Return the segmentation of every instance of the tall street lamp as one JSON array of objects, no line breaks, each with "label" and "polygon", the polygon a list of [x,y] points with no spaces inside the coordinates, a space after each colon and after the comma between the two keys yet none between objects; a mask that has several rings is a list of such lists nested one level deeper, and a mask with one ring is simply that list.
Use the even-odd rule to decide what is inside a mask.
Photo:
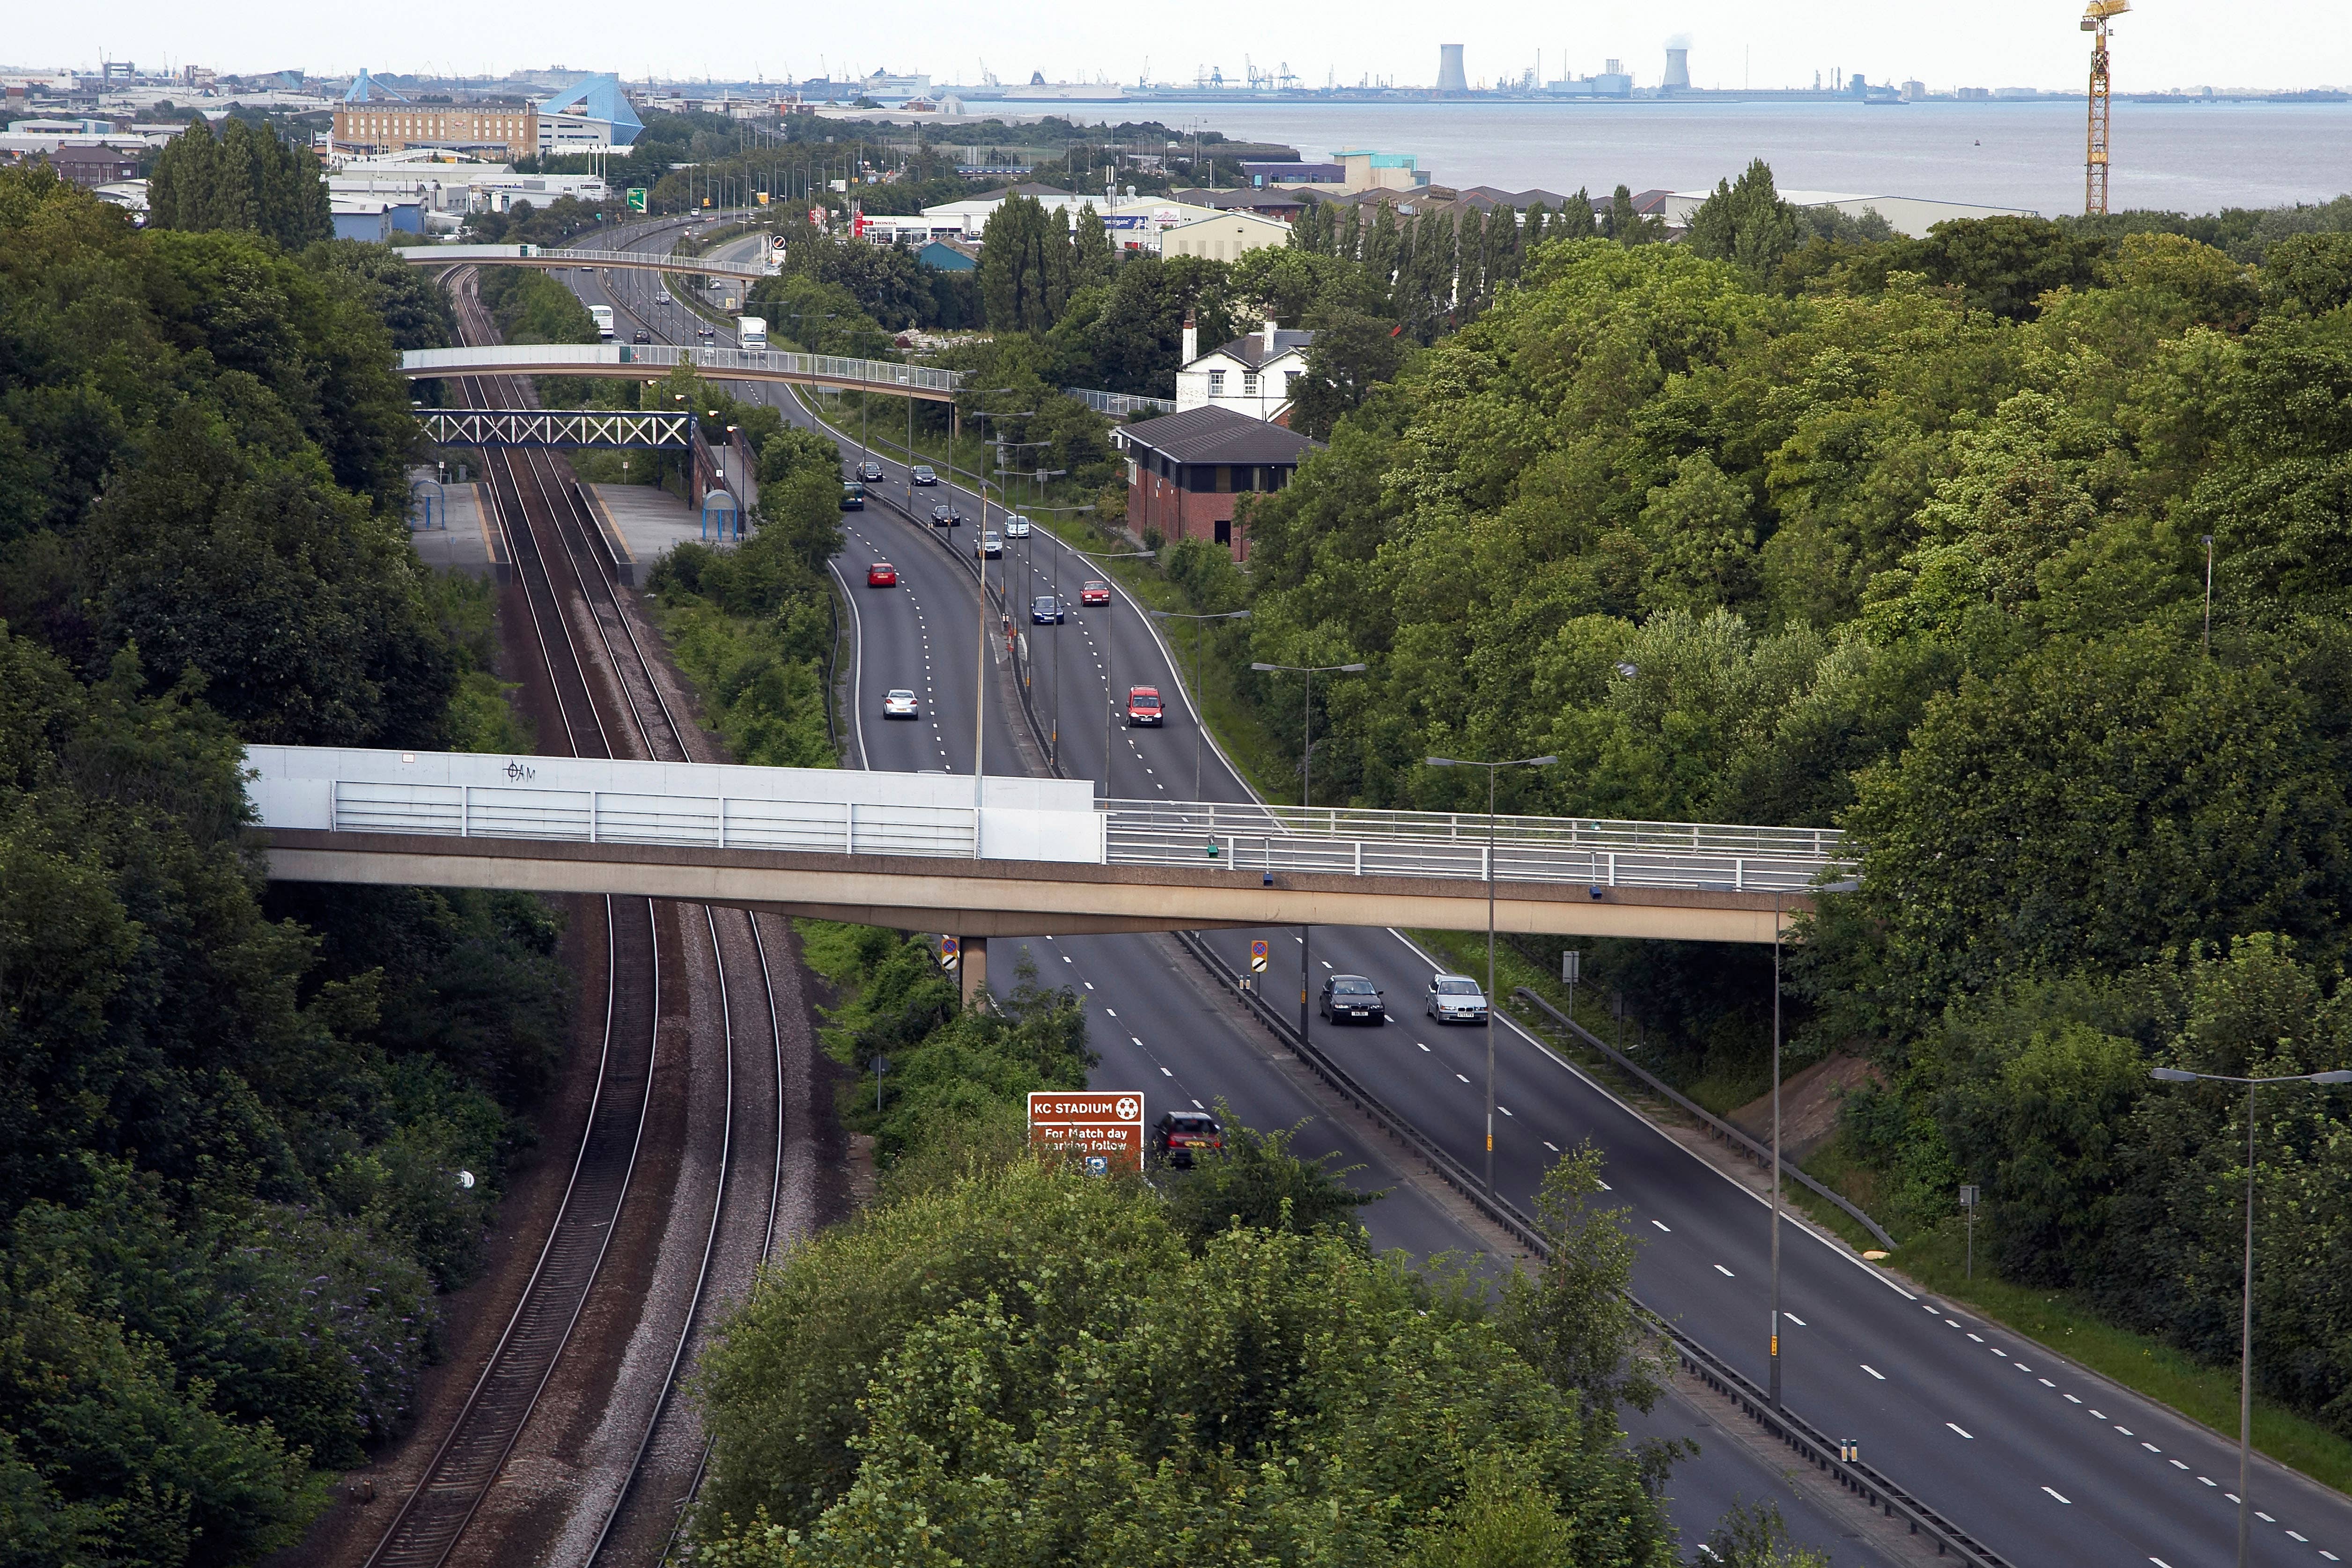
[{"label": "tall street lamp", "polygon": [[2251,1498],[2251,1390],[2253,1301],[2255,1168],[2256,1157],[2255,1090],[2261,1085],[2299,1082],[2331,1085],[2352,1084],[2352,1069],[2266,1077],[2244,1077],[2199,1072],[2160,1066],[2150,1071],[2152,1079],[2178,1084],[2203,1081],[2247,1085],[2248,1153],[2242,1312],[2241,1381],[2241,1474],[2237,1563],[2240,1568],[2249,1568],[2252,1507]]},{"label": "tall street lamp", "polygon": [[[1369,668],[1365,663],[1353,663],[1325,666],[1296,666],[1254,662],[1250,668],[1260,673],[1300,673],[1305,677],[1304,720],[1302,734],[1302,832],[1307,828],[1306,812],[1311,810],[1311,679],[1314,673],[1362,673]],[[1298,928],[1301,951],[1300,1035],[1302,1041],[1311,1043],[1309,989],[1310,969],[1310,927],[1303,925]]]},{"label": "tall street lamp", "polygon": [[1486,995],[1486,1186],[1491,1198],[1495,1194],[1496,1054],[1494,1023],[1496,1004],[1496,783],[1497,772],[1506,768],[1554,766],[1559,758],[1549,755],[1505,761],[1483,761],[1431,756],[1424,759],[1430,767],[1474,767],[1486,769],[1489,783],[1488,833],[1485,869],[1488,894],[1487,951],[1487,980]]},{"label": "tall street lamp", "polygon": [[1195,614],[1153,610],[1147,612],[1152,618],[1161,620],[1181,619],[1191,621],[1194,626],[1194,695],[1196,743],[1194,801],[1202,799],[1202,750],[1205,721],[1202,670],[1202,623],[1210,621],[1226,621],[1249,618],[1252,612],[1244,609],[1229,612]]}]

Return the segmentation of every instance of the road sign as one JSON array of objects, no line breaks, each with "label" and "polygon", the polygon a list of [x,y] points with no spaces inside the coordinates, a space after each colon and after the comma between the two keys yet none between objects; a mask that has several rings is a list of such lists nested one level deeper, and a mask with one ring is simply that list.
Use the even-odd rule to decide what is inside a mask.
[{"label": "road sign", "polygon": [[1959,1203],[1964,1207],[1973,1208],[1979,1202],[1979,1187],[1975,1185],[1964,1185],[1959,1187]]},{"label": "road sign", "polygon": [[960,939],[954,936],[943,936],[941,942],[940,959],[942,968],[952,971],[960,966]]},{"label": "road sign", "polygon": [[1089,1174],[1106,1174],[1112,1169],[1139,1171],[1142,1167],[1144,1095],[1136,1092],[1032,1092],[1027,1099],[1029,1140],[1035,1148],[1064,1151],[1082,1160]]},{"label": "road sign", "polygon": [[1573,986],[1580,979],[1580,950],[1568,949],[1563,951],[1561,977],[1563,983]]},{"label": "road sign", "polygon": [[647,212],[648,192],[646,188],[629,188],[625,193],[627,211],[641,214]]},{"label": "road sign", "polygon": [[1269,968],[1269,943],[1264,939],[1253,939],[1250,947],[1250,967],[1252,973],[1265,974]]}]

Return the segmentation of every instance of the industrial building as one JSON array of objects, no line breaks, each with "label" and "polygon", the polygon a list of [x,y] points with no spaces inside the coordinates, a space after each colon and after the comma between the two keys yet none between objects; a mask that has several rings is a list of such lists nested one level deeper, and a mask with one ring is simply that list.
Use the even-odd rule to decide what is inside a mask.
[{"label": "industrial building", "polygon": [[1291,232],[1287,223],[1237,211],[1176,225],[1160,232],[1160,249],[1161,256],[1191,256],[1232,262],[1251,251],[1263,248],[1287,246]]},{"label": "industrial building", "polygon": [[643,127],[615,73],[601,73],[584,77],[537,103],[540,152],[551,155],[630,146]]},{"label": "industrial building", "polygon": [[[1793,190],[1780,191],[1780,199],[1801,208],[1832,208],[1855,218],[1874,210],[1901,235],[1920,238],[1937,222],[2011,215],[2039,216],[2033,210],[1957,203],[1909,197]],[[1664,197],[1653,209],[1675,228],[1687,227],[1693,213],[1714,192],[1702,190],[1667,193],[1647,193],[1643,195]]]},{"label": "industrial building", "polygon": [[1464,46],[1460,44],[1444,44],[1441,47],[1441,58],[1435,90],[1440,95],[1466,95],[1469,89],[1464,64]]},{"label": "industrial building", "polygon": [[345,102],[334,111],[334,141],[339,147],[394,151],[437,149],[497,154],[509,160],[538,156],[541,150],[540,115],[536,105],[485,103],[457,105],[428,105],[393,101]]}]

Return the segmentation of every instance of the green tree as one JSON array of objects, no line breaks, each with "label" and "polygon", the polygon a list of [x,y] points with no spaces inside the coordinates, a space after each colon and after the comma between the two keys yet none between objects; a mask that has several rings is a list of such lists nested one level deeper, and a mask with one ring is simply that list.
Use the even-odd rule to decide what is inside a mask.
[{"label": "green tree", "polygon": [[322,171],[310,152],[288,143],[268,128],[232,115],[216,139],[207,121],[199,116],[158,155],[150,181],[150,221],[157,227],[187,231],[243,230],[258,233],[292,250],[333,236],[331,213]]},{"label": "green tree", "polygon": [[979,286],[989,325],[999,331],[1047,332],[1060,317],[1073,289],[1074,255],[1067,223],[1032,197],[1015,195],[1005,200],[990,217],[982,232]]},{"label": "green tree", "polygon": [[1769,167],[1759,159],[1752,161],[1736,183],[1719,181],[1716,191],[1702,203],[1689,219],[1687,242],[1696,253],[1715,259],[1734,261],[1758,278],[1769,276],[1799,243],[1804,227],[1795,208],[1779,197]]}]

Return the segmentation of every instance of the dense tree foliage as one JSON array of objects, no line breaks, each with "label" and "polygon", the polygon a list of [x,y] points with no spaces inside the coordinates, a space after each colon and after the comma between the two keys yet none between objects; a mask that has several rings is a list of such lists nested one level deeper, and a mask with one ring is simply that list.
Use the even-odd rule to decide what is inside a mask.
[{"label": "dense tree foliage", "polygon": [[[392,350],[441,340],[447,319],[431,295],[380,249],[322,240],[294,256],[291,221],[180,207],[185,228],[138,233],[122,214],[35,169],[0,172],[0,1541],[11,1563],[238,1564],[289,1543],[324,1500],[322,1476],[403,1429],[436,1339],[436,1291],[473,1275],[517,1130],[510,1114],[546,1082],[567,1022],[553,920],[535,900],[392,890],[353,894],[269,888],[244,835],[241,742],[502,746],[515,732],[489,666],[486,594],[422,571],[403,525],[412,425]],[[214,151],[254,149],[235,122]],[[183,183],[175,203],[217,199]]]},{"label": "dense tree foliage", "polygon": [[271,128],[231,116],[216,137],[205,118],[198,116],[157,155],[149,181],[150,220],[156,227],[191,232],[243,231],[268,236],[290,250],[333,237],[332,215],[322,171],[311,152],[285,141]]},{"label": "dense tree foliage", "polygon": [[[1893,1086],[1857,1102],[1856,1140],[1899,1181],[1906,1222],[1940,1219],[1956,1180],[1978,1180],[2010,1205],[2000,1267],[2025,1280],[2181,1281],[2112,1303],[2119,1316],[2207,1354],[2219,1347],[2236,1286],[2225,1262],[2244,1137],[2223,1103],[2193,1119],[2145,1083],[2146,1065],[2196,1033],[2200,998],[2259,971],[2274,988],[2263,1046],[2329,1066],[2352,881],[2344,780],[2351,758],[2345,459],[2352,402],[2352,246],[2326,208],[2224,223],[2206,245],[2160,215],[2101,225],[2000,217],[1903,240],[1790,209],[1759,164],[1702,206],[1685,245],[1542,239],[1483,315],[1372,381],[1291,488],[1254,505],[1246,656],[1280,664],[1368,662],[1367,676],[1317,685],[1315,780],[1329,800],[1438,808],[1469,805],[1461,778],[1423,767],[1426,755],[1560,756],[1561,767],[1504,777],[1507,810],[1846,827],[1865,860],[1861,891],[1828,900],[1798,967],[1811,1006],[1798,1061],[1833,1046],[1874,1054]],[[1660,1064],[1690,1076],[1760,1074],[1762,969],[1749,956],[1659,946],[1603,947],[1598,967],[1648,1022]],[[2320,1330],[2333,1299],[2310,1281],[2302,1305],[2281,1300],[2271,1386],[2348,1430],[2352,1354]],[[2315,1098],[2262,1154],[2264,1189],[2329,1180],[2327,1103]],[[1295,756],[1301,734],[1297,685],[1245,686]],[[2282,1227],[2311,1260],[2346,1244],[2317,1215]],[[2213,551],[2210,647],[2206,637],[2206,538]]]},{"label": "dense tree foliage", "polygon": [[1675,1562],[1657,1490],[1671,1455],[1629,1445],[1614,1414],[1643,1367],[1623,1295],[1633,1245],[1614,1217],[1584,1210],[1596,1163],[1580,1155],[1549,1214],[1564,1246],[1560,1266],[1515,1280],[1508,1309],[1496,1313],[1475,1277],[1443,1260],[1425,1273],[1370,1252],[1339,1172],[1292,1153],[1292,1135],[1231,1127],[1226,1153],[1149,1186],[1030,1157],[1019,1146],[1024,1092],[1082,1083],[1089,1061],[1078,998],[1024,974],[1000,1016],[962,1010],[926,946],[885,931],[808,926],[811,961],[847,992],[826,1032],[836,1057],[866,1069],[887,1051],[889,1109],[844,1113],[878,1130],[890,1164],[886,1201],[793,1252],[728,1324],[697,1384],[715,1444],[698,1518],[701,1559],[738,1568],[807,1563],[1265,1561],[1539,1568]]}]

